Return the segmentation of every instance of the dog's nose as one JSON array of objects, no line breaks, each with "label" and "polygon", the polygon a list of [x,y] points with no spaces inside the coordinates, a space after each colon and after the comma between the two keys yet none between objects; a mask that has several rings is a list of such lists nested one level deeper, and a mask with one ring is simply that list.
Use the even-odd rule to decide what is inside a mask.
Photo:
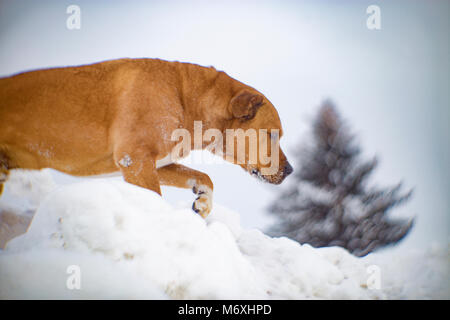
[{"label": "dog's nose", "polygon": [[285,177],[286,177],[292,173],[293,172],[293,168],[292,167],[289,163],[289,162],[286,161],[285,165],[284,166],[284,172],[283,172]]}]

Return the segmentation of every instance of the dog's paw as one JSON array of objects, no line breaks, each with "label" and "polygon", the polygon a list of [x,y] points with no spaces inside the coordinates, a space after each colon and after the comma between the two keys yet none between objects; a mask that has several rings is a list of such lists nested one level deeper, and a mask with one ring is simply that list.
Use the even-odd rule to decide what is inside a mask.
[{"label": "dog's paw", "polygon": [[198,195],[197,199],[193,202],[192,209],[197,213],[204,218],[208,216],[212,209],[212,190],[209,188],[205,186],[194,186],[193,188],[193,192]]}]

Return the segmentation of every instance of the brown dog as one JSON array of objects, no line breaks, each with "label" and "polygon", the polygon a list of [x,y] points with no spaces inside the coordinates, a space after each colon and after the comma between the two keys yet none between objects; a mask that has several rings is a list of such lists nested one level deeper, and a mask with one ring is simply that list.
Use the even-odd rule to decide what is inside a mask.
[{"label": "brown dog", "polygon": [[[127,182],[161,193],[160,184],[192,189],[199,196],[193,205],[193,209],[204,217],[210,212],[213,185],[208,175],[175,163],[169,156],[178,142],[171,139],[171,134],[174,130],[183,128],[193,133],[195,120],[202,121],[203,131],[214,127],[224,133],[226,129],[278,129],[282,136],[280,119],[274,107],[261,93],[217,70],[187,63],[171,62],[155,59],[120,59],[82,66],[46,69],[23,73],[0,79],[0,193],[10,170],[51,168],[76,176],[90,176],[120,171]],[[245,170],[271,183],[279,184],[293,170],[280,149],[277,172],[270,175],[261,174],[261,169],[270,164],[258,160],[250,164],[246,150],[245,161],[238,162],[236,156],[226,159],[242,166]],[[264,144],[271,140],[269,135],[260,140]],[[206,143],[202,143],[200,148],[205,148]]]}]

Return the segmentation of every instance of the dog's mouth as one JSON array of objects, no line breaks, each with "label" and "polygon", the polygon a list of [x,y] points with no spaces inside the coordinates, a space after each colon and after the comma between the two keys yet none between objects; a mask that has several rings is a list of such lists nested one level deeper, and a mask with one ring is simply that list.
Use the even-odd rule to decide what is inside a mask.
[{"label": "dog's mouth", "polygon": [[290,174],[291,174],[293,170],[289,163],[285,163],[284,170],[280,170],[276,173],[271,175],[263,175],[258,167],[247,167],[246,171],[252,176],[260,180],[261,181],[272,184],[281,184],[286,177]]},{"label": "dog's mouth", "polygon": [[264,182],[270,183],[269,179],[266,176],[262,175],[259,169],[254,168],[249,171],[250,175],[251,175]]},{"label": "dog's mouth", "polygon": [[282,179],[282,174],[268,175],[263,175],[259,169],[257,168],[253,168],[249,170],[248,169],[249,174],[254,177],[263,182],[273,184],[279,184],[282,182],[283,178]]}]

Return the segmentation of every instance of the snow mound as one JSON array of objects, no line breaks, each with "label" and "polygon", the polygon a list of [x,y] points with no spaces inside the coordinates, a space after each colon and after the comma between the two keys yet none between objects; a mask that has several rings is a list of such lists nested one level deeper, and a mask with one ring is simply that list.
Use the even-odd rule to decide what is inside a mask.
[{"label": "snow mound", "polygon": [[[32,195],[31,199],[41,199],[28,232],[10,241],[4,251],[0,251],[0,299],[21,298],[56,298],[71,299],[86,298],[215,299],[356,299],[409,298],[409,292],[416,292],[414,285],[404,286],[409,279],[389,283],[388,290],[370,288],[368,267],[374,260],[356,258],[343,249],[337,248],[314,249],[285,238],[271,238],[256,230],[246,230],[240,226],[239,215],[217,204],[208,218],[204,220],[190,209],[190,204],[182,204],[174,207],[153,192],[120,181],[102,180],[88,180],[67,186],[55,187],[44,170],[40,181],[33,181],[43,185],[35,190],[41,195]],[[80,269],[80,289],[70,289],[67,284],[70,265]],[[435,287],[429,286],[419,293],[425,297]],[[441,269],[442,276],[448,278],[448,268]],[[448,285],[438,292],[448,295]],[[448,262],[448,248],[442,259]],[[19,190],[24,186],[18,185],[9,186]]]}]

